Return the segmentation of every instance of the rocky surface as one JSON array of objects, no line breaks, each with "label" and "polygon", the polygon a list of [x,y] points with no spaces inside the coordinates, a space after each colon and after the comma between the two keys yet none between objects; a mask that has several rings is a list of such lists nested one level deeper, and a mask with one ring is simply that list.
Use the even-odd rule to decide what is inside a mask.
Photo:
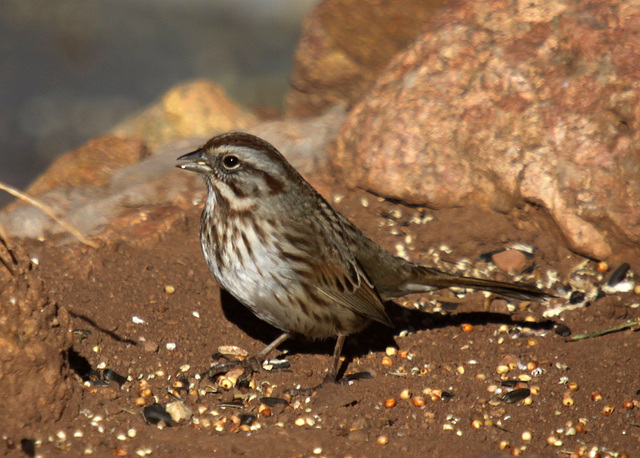
[{"label": "rocky surface", "polygon": [[300,42],[296,52],[294,69],[291,78],[291,86],[286,98],[286,114],[289,118],[316,116],[335,105],[352,105],[360,99],[394,55],[401,51],[412,42],[427,19],[445,0],[404,0],[389,2],[381,2],[377,0],[366,0],[355,3],[347,0],[325,0],[318,5],[305,21]]},{"label": "rocky surface", "polygon": [[331,158],[334,166],[357,185],[386,196],[437,207],[478,205],[502,211],[526,201],[542,206],[551,214],[574,251],[604,259],[624,246],[636,246],[640,240],[640,181],[636,176],[640,167],[638,118],[640,114],[640,74],[636,62],[640,56],[640,44],[636,31],[640,22],[640,5],[623,1],[599,2],[471,2],[443,8],[408,50],[397,56],[362,102],[350,112]]}]

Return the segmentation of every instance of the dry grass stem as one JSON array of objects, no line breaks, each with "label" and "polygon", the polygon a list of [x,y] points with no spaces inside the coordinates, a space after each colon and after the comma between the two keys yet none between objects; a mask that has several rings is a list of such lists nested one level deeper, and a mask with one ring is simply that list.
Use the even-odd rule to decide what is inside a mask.
[{"label": "dry grass stem", "polygon": [[75,237],[82,243],[93,248],[98,248],[99,244],[97,242],[90,240],[80,233],[77,229],[67,222],[56,216],[52,209],[43,203],[23,193],[17,189],[0,181],[0,189],[32,205],[41,210]]}]

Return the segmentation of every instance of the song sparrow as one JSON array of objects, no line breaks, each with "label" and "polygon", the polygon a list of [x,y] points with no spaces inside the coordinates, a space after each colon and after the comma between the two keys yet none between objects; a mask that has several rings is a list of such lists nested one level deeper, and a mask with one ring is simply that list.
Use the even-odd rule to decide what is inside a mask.
[{"label": "song sparrow", "polygon": [[337,337],[332,363],[325,381],[335,381],[345,336],[358,332],[374,320],[392,326],[382,302],[408,294],[455,286],[481,289],[520,299],[545,298],[547,294],[532,286],[458,276],[409,262],[386,251],[366,236],[317,193],[272,145],[257,137],[244,133],[227,133],[213,138],[200,148],[179,158],[185,162],[176,167],[202,174],[209,191],[201,218],[201,245],[209,268],[220,284],[258,317],[281,330],[282,334],[255,356],[254,363],[263,360],[269,352],[295,333],[315,339]]}]

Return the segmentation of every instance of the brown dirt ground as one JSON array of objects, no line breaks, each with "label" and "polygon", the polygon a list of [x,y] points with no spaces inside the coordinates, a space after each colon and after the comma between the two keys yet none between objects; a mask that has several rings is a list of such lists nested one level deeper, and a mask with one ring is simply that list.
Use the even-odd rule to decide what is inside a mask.
[{"label": "brown dirt ground", "polygon": [[[598,449],[600,456],[640,456],[640,403],[637,358],[640,334],[627,330],[570,343],[553,331],[553,322],[542,318],[543,305],[515,303],[515,308],[476,292],[457,302],[451,293],[439,292],[440,305],[425,302],[434,296],[410,297],[412,303],[422,303],[422,311],[389,304],[397,328],[373,327],[346,342],[347,372],[370,371],[375,377],[345,386],[328,386],[314,396],[260,412],[260,398],[272,388],[271,396],[279,398],[287,387],[315,385],[322,380],[334,342],[315,343],[295,339],[282,345],[274,357],[288,350],[289,370],[255,374],[256,388],[233,389],[198,394],[198,388],[218,385],[210,381],[197,382],[195,375],[206,370],[220,345],[236,345],[253,354],[277,333],[221,292],[205,265],[198,240],[199,209],[196,205],[154,243],[110,242],[96,250],[76,246],[56,247],[52,242],[22,241],[26,250],[40,261],[38,269],[50,299],[69,311],[74,338],[70,361],[77,386],[68,405],[75,410],[56,422],[43,422],[31,437],[6,437],[6,453],[22,457],[21,445],[36,444],[35,453],[44,456],[79,455],[92,451],[94,456],[208,456],[212,455],[311,456],[386,456],[396,452],[408,456],[561,456]],[[505,215],[470,209],[428,211],[435,219],[422,225],[409,219],[421,210],[384,201],[364,192],[343,189],[337,186],[322,188],[327,196],[345,195],[335,206],[379,243],[392,251],[411,234],[411,259],[432,264],[428,251],[433,246],[444,261],[476,260],[480,254],[520,241],[536,247],[534,276],[542,278],[553,269],[564,283],[584,259],[564,249],[558,234],[541,210],[530,206]],[[567,325],[574,334],[606,328],[640,316],[640,309],[632,307],[640,298],[632,292],[615,294],[553,319]],[[194,390],[177,392],[194,414],[192,420],[162,427],[146,424],[136,400],[165,405],[173,400],[168,392],[180,378],[194,384]],[[490,391],[505,379],[516,380],[521,376],[532,376],[523,386],[535,390],[530,402],[506,403]],[[115,381],[104,385],[79,380],[91,370],[103,366],[132,379],[120,387]],[[391,366],[381,364],[388,347],[397,347],[401,353],[390,356]],[[220,407],[236,398],[243,399],[239,407]],[[509,372],[500,376],[497,366],[512,364]],[[395,406],[385,407],[385,400],[394,398]],[[526,363],[536,363],[538,370],[533,373]],[[438,251],[444,242],[452,251]],[[412,395],[403,400],[403,389]],[[134,315],[145,323],[133,323]],[[600,392],[603,400],[591,399]]]}]

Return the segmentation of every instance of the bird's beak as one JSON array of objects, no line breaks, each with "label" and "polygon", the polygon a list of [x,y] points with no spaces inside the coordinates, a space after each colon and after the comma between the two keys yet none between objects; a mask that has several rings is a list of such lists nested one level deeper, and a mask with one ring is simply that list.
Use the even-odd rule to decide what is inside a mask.
[{"label": "bird's beak", "polygon": [[200,149],[182,156],[177,159],[183,161],[189,161],[176,165],[177,169],[178,168],[199,173],[210,173],[213,171],[207,161],[207,157],[203,148]]}]

